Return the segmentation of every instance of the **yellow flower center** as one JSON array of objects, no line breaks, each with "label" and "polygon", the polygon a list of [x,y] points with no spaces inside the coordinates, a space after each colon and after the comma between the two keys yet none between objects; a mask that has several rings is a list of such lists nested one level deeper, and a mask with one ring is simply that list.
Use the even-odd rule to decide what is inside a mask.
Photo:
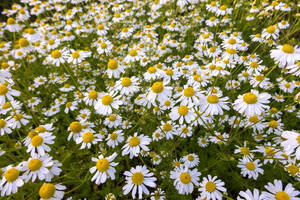
[{"label": "yellow flower center", "polygon": [[192,97],[193,96],[195,92],[193,88],[191,87],[189,87],[185,89],[184,92],[184,96],[187,97]]},{"label": "yellow flower center", "polygon": [[1,119],[0,120],[0,129],[4,128],[6,124],[6,121]]},{"label": "yellow flower center", "polygon": [[206,190],[211,193],[215,191],[216,187],[216,184],[214,182],[210,181],[208,181],[205,186]]},{"label": "yellow flower center", "polygon": [[111,59],[110,61],[109,59],[108,65],[108,69],[112,70],[116,70],[118,67],[118,62],[115,60]]},{"label": "yellow flower center", "polygon": [[102,158],[98,160],[96,164],[96,166],[98,170],[98,171],[102,172],[106,172],[108,170],[109,166],[109,162],[106,158]]},{"label": "yellow flower center", "polygon": [[166,131],[171,131],[172,129],[172,125],[168,123],[165,123],[163,126],[163,130]]},{"label": "yellow flower center", "polygon": [[103,96],[102,99],[102,104],[105,105],[110,105],[113,101],[113,100],[112,96],[111,96],[107,94]]},{"label": "yellow flower center", "polygon": [[14,181],[19,177],[20,171],[14,168],[10,168],[12,169],[8,169],[5,173],[4,176],[7,182],[12,182]]},{"label": "yellow flower center", "polygon": [[31,140],[31,142],[32,146],[36,147],[41,145],[43,142],[43,137],[42,137],[38,135],[34,136]]},{"label": "yellow flower center", "polygon": [[21,47],[25,47],[29,46],[29,43],[27,39],[23,38],[22,37],[19,41],[20,48]]},{"label": "yellow flower center", "polygon": [[0,94],[1,96],[6,94],[9,90],[7,86],[5,84],[1,84],[0,87]]},{"label": "yellow flower center", "polygon": [[188,155],[187,159],[190,161],[193,161],[194,160],[194,156],[192,155]]},{"label": "yellow flower center", "polygon": [[294,47],[288,44],[284,44],[282,47],[282,51],[285,53],[290,54],[294,53]]},{"label": "yellow flower center", "polygon": [[269,26],[266,30],[267,32],[271,34],[275,32],[275,27],[273,26]]},{"label": "yellow flower center", "polygon": [[256,167],[254,163],[252,162],[247,162],[246,164],[246,168],[251,171],[255,170]]},{"label": "yellow flower center", "polygon": [[212,94],[208,96],[207,99],[208,103],[213,104],[215,104],[219,102],[219,99],[217,95]]},{"label": "yellow flower center", "polygon": [[292,164],[288,166],[287,165],[286,170],[292,175],[297,175],[295,174],[299,173],[299,169],[296,165]]},{"label": "yellow flower center", "polygon": [[287,193],[283,191],[279,191],[281,192],[277,192],[275,196],[276,200],[291,200],[291,199],[288,193]]},{"label": "yellow flower center", "polygon": [[101,24],[99,24],[97,28],[99,29],[97,30],[104,30],[104,26]]},{"label": "yellow flower center", "polygon": [[140,172],[136,172],[132,175],[132,179],[131,177],[132,181],[132,183],[136,185],[141,185],[143,183],[144,179],[144,175]]},{"label": "yellow flower center", "polygon": [[129,145],[132,147],[138,146],[140,143],[140,139],[139,138],[134,136],[135,137],[131,137],[129,140]]},{"label": "yellow flower center", "polygon": [[118,134],[114,132],[111,134],[110,135],[110,139],[112,140],[116,140],[118,136]]},{"label": "yellow flower center", "polygon": [[31,159],[28,164],[28,168],[32,171],[36,171],[40,169],[42,165],[42,161],[38,159],[34,158],[35,159]]},{"label": "yellow flower center", "polygon": [[72,53],[72,57],[75,59],[80,57],[80,55],[78,51],[76,51]]},{"label": "yellow flower center", "polygon": [[246,93],[243,97],[244,102],[246,102],[248,104],[255,104],[257,101],[257,96],[254,94],[250,92]]},{"label": "yellow flower center", "polygon": [[16,23],[15,19],[11,18],[8,18],[7,23],[7,25],[12,25],[16,24]]},{"label": "yellow flower center", "polygon": [[50,183],[45,183],[47,184],[43,184],[43,187],[42,185],[39,191],[39,196],[43,199],[50,199],[55,193],[56,189],[55,185],[54,185]]},{"label": "yellow flower center", "polygon": [[261,82],[262,81],[266,78],[262,75],[257,75],[255,78],[256,80]]},{"label": "yellow flower center", "polygon": [[166,73],[168,76],[172,76],[174,73],[172,69],[168,69],[167,68]]},{"label": "yellow flower center", "polygon": [[249,149],[246,147],[241,147],[240,150],[243,155],[249,155],[250,153]]},{"label": "yellow flower center", "polygon": [[228,54],[233,54],[231,55],[236,54],[236,50],[232,48],[227,48],[226,51]]},{"label": "yellow flower center", "polygon": [[230,45],[236,44],[236,40],[234,38],[230,38],[228,41],[228,44],[232,44]]},{"label": "yellow flower center", "polygon": [[88,131],[89,132],[85,132],[82,137],[83,142],[88,143],[92,142],[94,139],[94,134],[92,132]]},{"label": "yellow flower center", "polygon": [[275,150],[273,148],[267,147],[265,150],[266,155],[269,157],[273,157],[275,154]]},{"label": "yellow flower center", "polygon": [[69,127],[71,132],[75,133],[79,133],[82,129],[83,128],[80,122],[74,121],[76,122],[72,122]]},{"label": "yellow flower center", "polygon": [[101,47],[102,49],[106,49],[107,48],[107,44],[105,43],[101,43]]},{"label": "yellow flower center", "polygon": [[116,115],[112,114],[109,116],[109,121],[114,122],[116,119]]},{"label": "yellow flower center", "polygon": [[133,57],[137,55],[137,51],[135,49],[131,49],[129,52],[129,55]]},{"label": "yellow flower center", "polygon": [[269,127],[273,128],[277,128],[278,126],[278,122],[274,120],[273,120],[268,123]]},{"label": "yellow flower center", "polygon": [[148,73],[155,73],[157,71],[155,67],[149,67],[148,69]]},{"label": "yellow flower center", "polygon": [[291,84],[290,83],[286,83],[285,85],[284,83],[284,87],[289,88],[291,87]]},{"label": "yellow flower center", "polygon": [[132,83],[131,79],[128,77],[124,77],[121,82],[122,86],[125,87],[129,87]]},{"label": "yellow flower center", "polygon": [[98,98],[98,94],[95,90],[91,90],[91,92],[90,90],[88,96],[89,98],[94,100]]},{"label": "yellow flower center", "polygon": [[258,63],[254,61],[255,62],[251,62],[250,65],[251,68],[256,68],[260,65]]},{"label": "yellow flower center", "polygon": [[300,144],[300,134],[299,136],[298,134],[297,139],[298,144]]},{"label": "yellow flower center", "polygon": [[179,105],[178,112],[179,114],[183,116],[187,115],[189,110],[188,111],[188,107],[183,105],[181,105],[180,107]]},{"label": "yellow flower center", "polygon": [[202,82],[203,80],[201,76],[202,75],[197,74],[195,75],[194,75],[193,79],[198,82]]},{"label": "yellow flower center", "polygon": [[155,93],[161,93],[164,89],[163,82],[155,82],[152,86],[152,91]]},{"label": "yellow flower center", "polygon": [[61,52],[59,50],[55,50],[51,52],[51,57],[55,59],[62,57],[61,56]]},{"label": "yellow flower center", "polygon": [[188,172],[184,172],[180,174],[180,180],[183,184],[187,184],[191,182],[191,177],[189,173]]},{"label": "yellow flower center", "polygon": [[171,104],[172,103],[168,100],[164,102],[165,107],[166,106],[170,106]]}]

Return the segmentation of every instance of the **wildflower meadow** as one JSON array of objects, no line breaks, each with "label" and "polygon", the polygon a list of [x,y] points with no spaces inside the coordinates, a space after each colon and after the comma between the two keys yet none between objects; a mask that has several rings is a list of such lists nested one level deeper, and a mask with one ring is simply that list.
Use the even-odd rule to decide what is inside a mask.
[{"label": "wildflower meadow", "polygon": [[0,200],[57,200],[140,199],[163,200],[300,200],[300,34],[300,2],[292,0],[87,0],[19,0],[1,11],[0,34]]}]

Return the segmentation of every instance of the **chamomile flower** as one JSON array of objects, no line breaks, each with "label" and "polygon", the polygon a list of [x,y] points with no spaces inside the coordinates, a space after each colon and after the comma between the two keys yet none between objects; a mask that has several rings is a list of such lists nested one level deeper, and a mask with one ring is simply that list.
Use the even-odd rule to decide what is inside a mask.
[{"label": "chamomile flower", "polygon": [[116,94],[111,92],[112,93],[102,93],[99,95],[99,99],[97,103],[96,103],[94,107],[95,107],[97,113],[104,115],[109,115],[114,111],[111,109],[118,109],[119,107],[122,103],[119,99],[120,96],[116,96]]},{"label": "chamomile flower", "polygon": [[154,188],[156,186],[155,182],[157,179],[153,175],[153,173],[149,171],[146,167],[147,166],[136,166],[135,168],[131,168],[131,170],[129,171],[125,171],[124,173],[126,181],[126,185],[124,186],[123,187],[123,194],[125,195],[129,193],[132,189],[132,192],[131,194],[133,199],[137,198],[136,197],[136,193],[138,192],[138,198],[141,199],[143,193],[149,195],[150,193],[146,186]]},{"label": "chamomile flower", "polygon": [[237,101],[236,99],[233,105],[234,109],[240,113],[245,115],[249,117],[255,115],[259,115],[263,113],[265,109],[269,109],[269,107],[268,105],[264,105],[270,102],[269,100],[271,97],[271,95],[267,93],[259,93],[259,92],[255,90],[251,90],[251,92],[249,92],[243,95],[239,95]]},{"label": "chamomile flower", "polygon": [[107,68],[106,73],[107,73],[109,78],[115,77],[113,78],[119,78],[120,76],[120,74],[124,73],[124,69],[123,65],[119,64],[119,62],[113,59],[109,60],[109,61],[107,65]]},{"label": "chamomile flower", "polygon": [[132,159],[133,157],[137,157],[140,152],[140,151],[144,150],[145,151],[149,151],[148,145],[150,144],[151,140],[148,136],[145,136],[142,134],[138,136],[136,132],[135,131],[134,136],[129,137],[126,144],[122,147],[123,151],[122,152],[122,156],[127,155],[129,154],[129,158]]},{"label": "chamomile flower", "polygon": [[45,152],[50,152],[51,148],[47,145],[52,144],[54,144],[54,141],[53,141],[56,137],[57,136],[53,136],[52,133],[48,132],[43,132],[45,133],[41,133],[31,138],[31,141],[29,145],[27,145],[27,149],[26,152],[29,153],[30,151],[32,157],[33,156],[36,154],[37,154],[40,156],[44,156],[45,154]]},{"label": "chamomile flower", "polygon": [[238,160],[240,161],[238,165],[237,165],[240,169],[241,167],[241,173],[244,177],[253,178],[255,181],[258,178],[259,174],[263,174],[264,172],[264,170],[260,168],[263,165],[259,163],[259,160],[256,160],[252,161],[248,158],[243,157],[245,158]]},{"label": "chamomile flower", "polygon": [[81,143],[81,145],[80,149],[83,149],[87,147],[89,149],[90,149],[92,144],[96,144],[100,141],[101,141],[100,137],[102,137],[98,134],[95,134],[91,131],[87,131],[83,133],[81,137],[79,137],[76,139],[76,143],[79,144]]},{"label": "chamomile flower", "polygon": [[92,161],[95,162],[96,162],[96,166],[93,167],[89,170],[91,174],[95,174],[94,175],[91,180],[93,182],[94,180],[97,185],[105,183],[105,182],[109,177],[111,180],[115,180],[115,175],[116,171],[114,167],[118,165],[119,164],[115,162],[111,162],[117,157],[117,153],[113,153],[113,154],[107,157],[102,156],[104,155],[99,155],[98,158],[94,158],[93,156]]},{"label": "chamomile flower", "polygon": [[133,94],[139,91],[138,83],[139,85],[139,79],[134,76],[130,77],[124,77],[117,81],[115,86],[114,88],[119,91],[120,91],[120,95],[124,95],[129,96],[135,95]]},{"label": "chamomile flower", "polygon": [[282,44],[284,45],[280,45],[275,49],[271,50],[270,56],[277,62],[284,66],[285,65],[292,65],[296,62],[294,61],[300,60],[300,50],[297,46],[293,46],[288,44]]},{"label": "chamomile flower", "polygon": [[170,178],[173,179],[174,179],[174,185],[178,191],[179,194],[190,194],[193,192],[194,188],[194,186],[198,186],[199,184],[199,176],[202,174],[196,170],[198,169],[189,169],[187,166],[181,165],[179,167],[175,167],[175,169],[174,170],[170,172]]},{"label": "chamomile flower", "polygon": [[199,163],[199,157],[195,154],[189,154],[185,156],[184,156],[182,160],[184,163],[184,165],[188,166],[190,168],[196,167]]},{"label": "chamomile flower", "polygon": [[221,99],[218,95],[213,93],[204,98],[205,101],[204,102],[202,106],[202,110],[206,112],[204,113],[207,115],[223,115],[223,109],[225,110],[229,110],[229,106],[225,105],[229,102],[226,102],[230,99],[227,97],[223,97]]},{"label": "chamomile flower", "polygon": [[184,122],[189,123],[193,121],[196,117],[196,113],[194,112],[192,108],[188,108],[188,107],[184,105],[179,105],[181,106],[177,106],[172,109],[170,114],[169,114],[171,119],[174,121],[179,120],[179,124],[183,124]]},{"label": "chamomile flower", "polygon": [[59,184],[55,184],[55,185],[51,183],[45,183],[40,187],[39,192],[40,200],[58,200],[63,199],[64,194],[63,190],[67,189],[65,188],[67,187]]},{"label": "chamomile flower", "polygon": [[279,180],[275,179],[274,182],[274,184],[270,182],[266,185],[265,186],[266,190],[267,188],[267,192],[265,191],[262,192],[261,199],[264,200],[274,200],[272,199],[281,200],[286,200],[288,199],[299,200],[300,198],[296,196],[299,196],[300,192],[295,189],[290,182],[284,189],[282,182]]},{"label": "chamomile flower", "polygon": [[23,164],[23,168],[22,171],[25,171],[23,175],[21,176],[23,177],[25,182],[28,182],[31,178],[32,180],[33,183],[36,179],[37,178],[40,180],[44,180],[46,175],[49,173],[48,167],[52,166],[52,164],[51,157],[48,157],[48,155],[41,156],[35,155],[32,157],[27,161]]},{"label": "chamomile flower", "polygon": [[21,171],[20,166],[15,167],[11,166],[7,166],[1,180],[0,184],[1,192],[1,196],[5,196],[4,195],[8,196],[17,192],[19,187],[23,186],[24,182],[20,174]]},{"label": "chamomile flower", "polygon": [[169,98],[172,94],[172,88],[168,86],[165,86],[169,83],[165,82],[162,82],[158,81],[153,83],[151,88],[148,89],[147,98],[150,102],[155,103],[156,99],[159,102],[164,101],[169,99]]},{"label": "chamomile flower", "polygon": [[206,200],[211,200],[209,199],[218,200],[222,200],[223,193],[224,193],[228,190],[224,187],[225,183],[218,179],[217,180],[217,176],[211,177],[211,175],[208,175],[208,177],[204,177],[203,181],[200,184],[199,192],[201,193],[201,199],[206,198]]},{"label": "chamomile flower", "polygon": [[107,139],[106,137],[107,145],[113,148],[117,146],[120,143],[124,141],[124,139],[123,132],[121,130],[117,130],[108,135]]}]

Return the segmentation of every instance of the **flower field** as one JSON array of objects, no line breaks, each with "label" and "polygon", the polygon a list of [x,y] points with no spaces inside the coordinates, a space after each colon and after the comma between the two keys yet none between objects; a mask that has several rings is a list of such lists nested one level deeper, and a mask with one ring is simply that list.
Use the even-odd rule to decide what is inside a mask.
[{"label": "flower field", "polygon": [[45,200],[68,199],[103,199],[107,200],[124,199],[175,200],[300,200],[300,47],[300,3],[296,1],[242,0],[87,0],[21,0],[0,12],[4,20],[0,25],[0,200],[41,199]]}]

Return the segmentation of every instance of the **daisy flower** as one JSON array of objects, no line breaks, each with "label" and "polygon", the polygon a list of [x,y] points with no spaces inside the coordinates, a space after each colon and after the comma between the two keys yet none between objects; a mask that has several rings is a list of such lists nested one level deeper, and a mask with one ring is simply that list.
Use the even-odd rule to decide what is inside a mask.
[{"label": "daisy flower", "polygon": [[82,136],[77,138],[76,140],[76,144],[78,144],[82,143],[80,149],[83,149],[87,147],[89,149],[90,149],[92,144],[97,144],[100,140],[101,142],[100,136],[101,138],[100,134],[94,134],[94,133],[90,131],[86,131],[86,132],[82,134]]},{"label": "daisy flower", "polygon": [[47,155],[41,156],[35,155],[32,157],[26,162],[24,164],[22,171],[25,171],[23,175],[21,176],[23,177],[25,182],[28,182],[31,178],[33,183],[36,180],[37,176],[39,180],[43,180],[45,179],[45,175],[49,173],[48,167],[52,166],[53,163],[52,163],[51,159],[52,158]]},{"label": "daisy flower", "polygon": [[73,136],[74,141],[76,141],[79,136],[80,138],[80,134],[81,134],[83,129],[83,125],[79,122],[77,121],[75,121],[71,123],[68,128],[68,131],[70,131],[70,133],[67,139],[68,140],[70,140]]},{"label": "daisy flower", "polygon": [[40,187],[39,191],[39,195],[41,198],[41,200],[58,200],[63,199],[64,194],[63,190],[67,189],[66,188],[65,186],[59,184],[55,184],[55,185],[51,183],[45,183]]},{"label": "daisy flower", "polygon": [[134,76],[130,77],[124,77],[120,80],[117,81],[115,87],[113,88],[119,91],[121,95],[131,96],[135,93],[139,91],[138,82],[139,84],[139,79]]},{"label": "daisy flower", "polygon": [[200,103],[201,98],[203,98],[197,88],[188,86],[185,86],[183,90],[179,93],[175,95],[174,94],[174,98],[178,98],[177,101],[178,103],[179,101],[181,105],[184,105],[189,107],[193,107],[194,105],[198,106]]},{"label": "daisy flower", "polygon": [[274,184],[270,182],[266,185],[265,186],[266,190],[267,188],[267,192],[265,191],[262,192],[261,199],[264,200],[275,200],[273,199],[280,200],[290,200],[288,199],[295,200],[299,200],[300,198],[298,197],[297,197],[300,193],[300,192],[295,189],[290,183],[283,189],[282,181],[274,179]]},{"label": "daisy flower", "polygon": [[204,98],[204,100],[205,100],[202,106],[202,108],[206,115],[223,115],[223,109],[228,110],[229,110],[229,106],[225,105],[229,102],[226,102],[230,99],[228,97],[218,98],[220,97],[216,94],[211,94]]},{"label": "daisy flower", "polygon": [[260,168],[258,168],[262,166],[263,165],[259,163],[259,160],[256,160],[252,161],[248,158],[244,157],[245,158],[238,160],[240,161],[238,165],[237,165],[240,169],[241,167],[241,173],[244,177],[253,178],[255,180],[256,180],[259,174],[263,174],[264,172],[264,170]]},{"label": "daisy flower", "polygon": [[96,166],[93,167],[89,170],[91,174],[95,174],[94,175],[91,180],[93,182],[94,180],[97,185],[101,184],[105,182],[107,178],[111,178],[111,180],[114,180],[116,171],[114,167],[118,165],[119,164],[115,162],[111,162],[117,157],[117,153],[113,153],[113,154],[107,157],[102,156],[104,155],[99,155],[98,158],[94,158],[93,156],[92,161],[95,162],[96,162]]},{"label": "daisy flower", "polygon": [[155,103],[156,99],[159,102],[164,101],[169,99],[169,98],[172,94],[172,87],[166,86],[168,84],[167,82],[163,82],[157,81],[158,82],[154,82],[151,88],[148,89],[147,98],[150,102]]},{"label": "daisy flower", "polygon": [[117,62],[116,60],[112,59],[108,61],[107,68],[106,73],[107,73],[109,78],[119,78],[121,73],[122,73],[126,72],[124,71],[124,67]]},{"label": "daisy flower", "polygon": [[285,45],[280,45],[275,49],[271,50],[270,56],[277,62],[284,66],[285,65],[292,65],[296,62],[294,61],[300,60],[300,48],[296,47],[298,46],[294,46],[287,44],[283,44]]},{"label": "daisy flower", "polygon": [[179,167],[175,167],[175,169],[174,170],[170,172],[170,178],[173,179],[174,179],[174,185],[178,191],[179,194],[190,194],[192,193],[194,189],[194,185],[197,186],[199,185],[199,176],[202,174],[196,170],[198,169],[194,169],[192,170],[187,167],[188,166],[180,165]]},{"label": "daisy flower", "polygon": [[67,61],[69,63],[71,63],[75,65],[82,63],[82,61],[86,58],[91,56],[91,52],[87,51],[78,50],[76,51],[72,49],[70,51],[70,55],[68,56]]},{"label": "daisy flower", "polygon": [[224,188],[225,183],[218,179],[217,180],[217,176],[211,177],[211,175],[208,175],[208,178],[204,177],[203,181],[200,184],[199,192],[201,193],[201,199],[206,198],[206,200],[211,200],[209,199],[218,200],[222,200],[223,193],[224,193],[227,191],[225,187]]},{"label": "daisy flower", "polygon": [[19,166],[15,167],[9,166],[7,166],[5,171],[2,177],[2,179],[0,183],[1,192],[1,196],[5,196],[4,195],[8,196],[17,192],[19,187],[23,186],[24,182],[22,179],[22,177],[20,175],[20,170],[21,170]]},{"label": "daisy flower", "polygon": [[58,68],[61,64],[65,63],[65,62],[67,58],[67,50],[65,49],[60,50],[56,49],[57,50],[52,50],[50,54],[51,55],[48,55],[46,59],[47,63],[49,63],[57,66]]},{"label": "daisy flower", "polygon": [[111,93],[113,92],[109,93],[102,93],[100,94],[98,102],[94,106],[97,113],[103,115],[108,115],[112,114],[112,108],[117,110],[118,109],[121,104],[122,106],[122,101],[119,100],[120,96],[116,96],[115,93]]},{"label": "daisy flower", "polygon": [[0,83],[0,105],[3,105],[6,101],[6,97],[9,101],[13,101],[14,99],[14,97],[20,96],[20,92],[11,88],[11,84],[10,86],[7,82],[5,83]]},{"label": "daisy flower", "polygon": [[84,93],[84,97],[83,99],[86,104],[90,106],[93,106],[91,105],[95,106],[98,100],[98,96],[99,96],[98,92],[94,91],[96,90],[91,90],[88,92]]},{"label": "daisy flower", "polygon": [[106,137],[107,145],[113,148],[119,144],[120,143],[124,141],[124,139],[123,132],[120,130],[116,130],[118,131],[115,131],[108,135],[107,139]]},{"label": "daisy flower", "polygon": [[56,137],[57,136],[52,136],[52,133],[46,132],[45,133],[41,133],[31,138],[31,141],[29,145],[27,145],[27,149],[26,152],[29,153],[30,151],[32,158],[36,153],[40,156],[44,156],[45,154],[45,152],[50,152],[51,149],[50,148],[48,145],[49,144],[54,144],[54,141],[53,141]]},{"label": "daisy flower", "polygon": [[149,148],[146,146],[149,145],[151,143],[151,139],[147,136],[145,136],[142,134],[138,136],[137,137],[137,133],[135,131],[134,136],[132,136],[127,139],[127,143],[122,147],[123,151],[122,152],[122,156],[127,155],[129,154],[130,159],[134,158],[132,157],[137,157],[141,150],[148,151],[149,151]]},{"label": "daisy flower", "polygon": [[187,123],[189,123],[193,121],[196,117],[196,113],[191,109],[193,108],[188,108],[188,107],[184,105],[179,105],[181,106],[177,106],[172,109],[170,114],[169,115],[172,120],[175,121],[179,119],[179,124],[183,124],[184,120]]},{"label": "daisy flower", "polygon": [[189,154],[187,155],[182,158],[182,161],[185,163],[183,164],[190,168],[196,167],[199,163],[199,159],[198,155],[194,154]]},{"label": "daisy flower", "polygon": [[234,109],[240,113],[241,114],[243,114],[249,117],[255,115],[260,115],[267,109],[269,109],[269,106],[265,105],[266,104],[270,102],[269,100],[271,97],[271,95],[265,92],[260,94],[259,93],[257,90],[253,90],[252,88],[251,92],[249,92],[243,95],[239,95],[238,98],[233,104]]},{"label": "daisy flower", "polygon": [[148,172],[150,171],[145,167],[147,166],[136,166],[135,168],[131,168],[130,171],[125,171],[124,173],[126,181],[126,185],[123,186],[123,194],[126,195],[132,190],[132,198],[134,199],[136,198],[136,194],[138,191],[138,198],[141,199],[142,197],[143,192],[147,195],[151,194],[150,193],[146,186],[154,188],[156,186],[155,181],[158,180],[154,176],[152,172]]},{"label": "daisy flower", "polygon": [[121,125],[122,125],[122,120],[121,116],[114,114],[109,115],[106,119],[105,118],[104,125],[105,125],[109,127],[110,128],[116,128]]}]

